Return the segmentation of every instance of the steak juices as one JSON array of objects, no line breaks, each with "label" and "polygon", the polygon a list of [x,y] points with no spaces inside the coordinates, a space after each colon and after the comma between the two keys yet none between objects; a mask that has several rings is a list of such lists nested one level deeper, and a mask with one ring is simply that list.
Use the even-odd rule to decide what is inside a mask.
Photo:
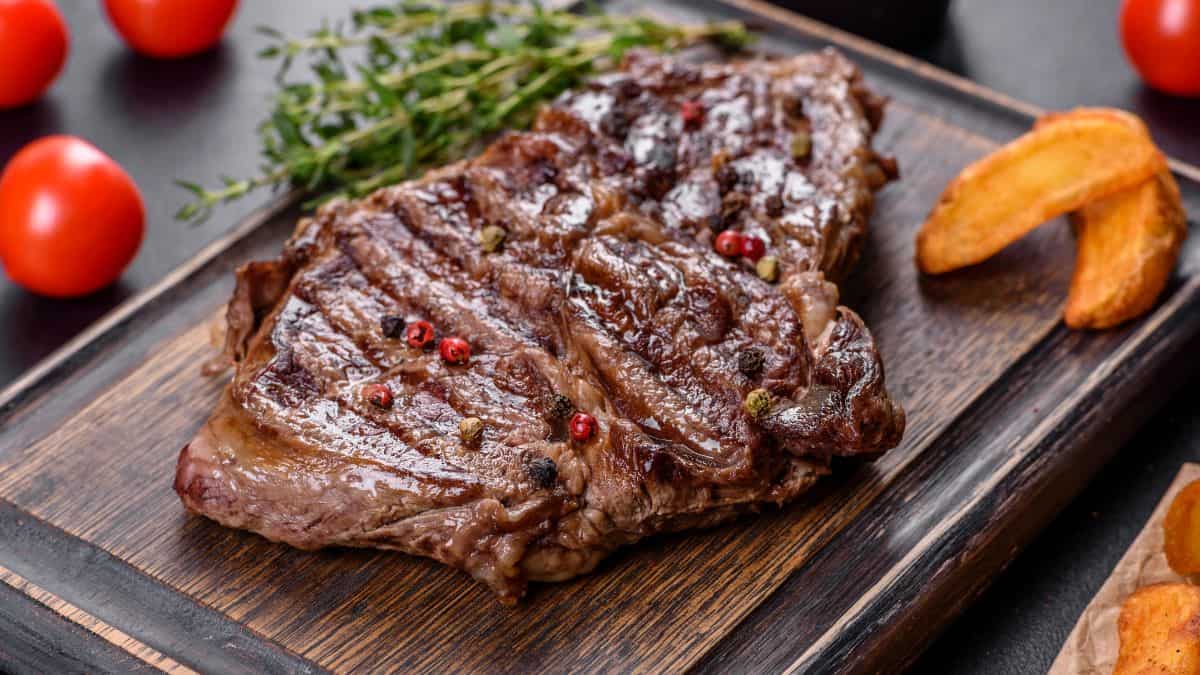
[{"label": "steak juices", "polygon": [[[769,503],[783,504],[813,485],[835,455],[874,457],[897,444],[904,428],[904,412],[887,397],[879,354],[860,318],[839,303],[835,284],[856,258],[872,203],[871,192],[894,174],[894,165],[870,149],[882,103],[865,89],[856,67],[832,51],[786,59],[698,65],[643,53],[631,54],[620,73],[603,76],[541,111],[532,131],[505,135],[479,156],[356,201],[331,204],[300,223],[279,259],[244,266],[228,310],[227,353],[238,369],[212,417],[180,455],[175,485],[187,509],[304,549],[335,545],[379,547],[428,556],[466,571],[511,603],[524,593],[528,581],[559,581],[587,572],[615,548],[658,532],[712,525]],[[727,259],[713,247],[724,230],[762,242]],[[464,341],[448,359],[435,346],[450,336]],[[760,276],[755,264],[770,259],[772,274]]]}]

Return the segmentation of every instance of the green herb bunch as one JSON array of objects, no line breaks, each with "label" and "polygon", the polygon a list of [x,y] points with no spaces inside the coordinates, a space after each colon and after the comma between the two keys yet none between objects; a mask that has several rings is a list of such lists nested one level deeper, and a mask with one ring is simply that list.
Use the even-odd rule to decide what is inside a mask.
[{"label": "green herb bunch", "polygon": [[[593,74],[614,68],[627,50],[638,46],[670,51],[702,40],[735,49],[749,41],[745,27],[735,22],[693,26],[668,26],[645,17],[546,9],[535,3],[482,2],[443,4],[409,2],[354,12],[348,26],[327,26],[301,39],[291,39],[267,27],[259,30],[273,41],[259,55],[281,61],[273,110],[259,129],[265,161],[256,177],[245,179],[224,178],[222,187],[210,189],[185,181],[178,182],[195,196],[176,216],[188,220],[205,218],[216,204],[231,201],[261,187],[287,185],[303,188],[318,201],[337,196],[357,196],[415,176],[427,168],[468,156],[501,129],[528,126],[538,106]],[[307,59],[311,76],[301,81],[288,81],[298,59]]]}]

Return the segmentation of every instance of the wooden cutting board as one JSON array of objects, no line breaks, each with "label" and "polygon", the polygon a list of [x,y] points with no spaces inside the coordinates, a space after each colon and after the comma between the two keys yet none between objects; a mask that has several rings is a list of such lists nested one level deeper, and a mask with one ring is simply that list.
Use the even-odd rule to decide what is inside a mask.
[{"label": "wooden cutting board", "polygon": [[[962,166],[1027,129],[1037,111],[887,50],[756,1],[667,0],[653,10],[682,21],[740,17],[764,29],[763,50],[792,53],[834,44],[861,65],[874,89],[893,98],[876,147],[899,158],[903,178],[880,193],[863,259],[843,290],[843,301],[863,314],[882,348],[890,390],[909,412],[904,443],[873,465],[846,466],[802,502],[709,531],[659,537],[615,555],[592,575],[568,583],[537,586],[519,607],[504,607],[464,575],[429,561],[392,553],[344,550],[304,553],[185,514],[171,488],[176,456],[210,411],[223,382],[202,377],[199,365],[211,355],[210,326],[232,287],[232,270],[244,260],[274,256],[298,216],[285,200],[241,225],[150,291],[119,308],[0,395],[0,628],[39,635],[0,655],[42,668],[123,669],[148,664],[163,670],[237,672],[380,670],[472,671],[695,670],[892,671],[906,664],[1084,484],[1166,395],[1181,371],[1175,360],[1200,327],[1200,242],[1188,242],[1177,277],[1154,313],[1121,330],[1097,334],[1068,332],[1059,321],[1074,256],[1066,223],[1053,222],[983,266],[942,278],[921,279],[912,265],[914,232],[946,183]],[[1176,163],[1187,209],[1200,215],[1200,170]]]}]

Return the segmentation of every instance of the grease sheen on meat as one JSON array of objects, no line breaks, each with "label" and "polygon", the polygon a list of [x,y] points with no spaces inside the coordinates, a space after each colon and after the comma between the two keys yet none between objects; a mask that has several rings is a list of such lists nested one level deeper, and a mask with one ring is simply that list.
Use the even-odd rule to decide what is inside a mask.
[{"label": "grease sheen on meat", "polygon": [[[211,418],[180,456],[175,485],[187,509],[304,549],[338,545],[387,548],[430,557],[469,572],[508,602],[522,596],[529,580],[560,581],[589,571],[613,549],[658,532],[709,526],[769,503],[784,504],[811,486],[836,455],[874,457],[899,442],[905,415],[886,393],[880,355],[860,318],[838,303],[835,283],[856,258],[871,207],[871,192],[894,174],[894,165],[870,149],[882,103],[866,90],[855,67],[830,50],[786,59],[698,65],[644,53],[630,54],[620,72],[603,76],[542,110],[531,132],[505,134],[479,156],[356,201],[331,204],[300,223],[279,259],[243,266],[228,311],[227,351],[238,367]],[[384,316],[430,321],[439,335],[461,335],[472,347],[468,365],[453,365],[380,330]],[[713,238],[726,227],[762,238],[781,265],[778,283],[760,280],[750,261],[717,256]],[[598,428],[588,441],[573,440],[567,426],[571,408],[594,415]],[[752,418],[742,404],[755,388],[771,392],[767,414]],[[363,387],[382,383],[394,394],[390,408],[369,403]],[[492,225],[508,233],[497,251],[484,252],[479,232]],[[483,421],[482,436],[463,442],[458,425],[468,417]]]}]

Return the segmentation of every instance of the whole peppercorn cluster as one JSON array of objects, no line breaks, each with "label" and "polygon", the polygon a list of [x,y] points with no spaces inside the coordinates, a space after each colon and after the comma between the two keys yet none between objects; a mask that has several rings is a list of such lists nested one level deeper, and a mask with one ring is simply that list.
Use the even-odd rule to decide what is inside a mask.
[{"label": "whole peppercorn cluster", "polygon": [[[427,350],[433,347],[436,335],[433,325],[425,320],[416,320],[407,324],[400,316],[387,314],[380,317],[380,329],[382,334],[389,339],[397,339],[403,334],[406,343],[412,348]],[[451,335],[442,338],[437,344],[439,354],[446,363],[453,365],[463,365],[469,362],[472,352],[470,344],[461,337]]]}]

